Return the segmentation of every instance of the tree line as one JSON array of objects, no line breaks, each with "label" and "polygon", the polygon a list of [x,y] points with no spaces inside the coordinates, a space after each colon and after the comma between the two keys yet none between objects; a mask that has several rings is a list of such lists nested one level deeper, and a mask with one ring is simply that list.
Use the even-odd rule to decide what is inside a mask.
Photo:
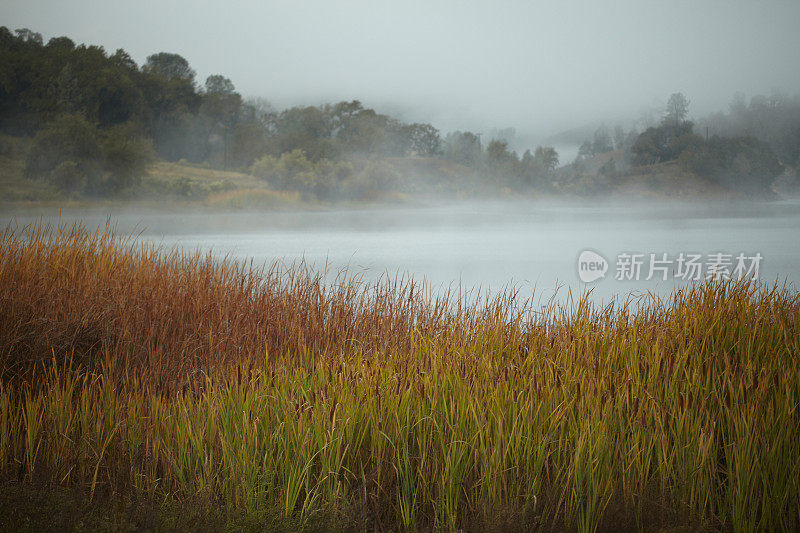
[{"label": "tree line", "polygon": [[[742,94],[736,94],[727,113],[716,113],[700,120],[697,124],[688,118],[690,101],[682,92],[671,94],[667,101],[660,122],[639,133],[634,129],[626,133],[620,125],[615,127],[613,137],[604,125],[595,130],[593,139],[585,141],[580,147],[576,161],[569,165],[572,179],[582,179],[581,186],[599,188],[612,186],[616,177],[647,174],[646,169],[666,164],[674,164],[681,171],[724,188],[746,194],[768,193],[776,178],[787,170],[800,168],[800,96],[792,98],[775,92],[772,97],[754,96],[748,107]],[[614,151],[617,157],[610,157],[598,168],[595,176],[586,176],[587,160]]]},{"label": "tree line", "polygon": [[456,131],[443,138],[435,127],[426,123],[406,123],[363,106],[358,100],[277,110],[262,98],[243,99],[230,79],[216,73],[200,83],[188,61],[178,54],[163,52],[152,54],[140,67],[122,48],[109,55],[101,46],[77,45],[67,37],[55,37],[44,43],[42,35],[24,28],[13,31],[0,26],[0,133],[33,139],[26,155],[25,174],[32,179],[45,178],[65,190],[108,195],[137,184],[149,164],[156,159],[206,164],[216,168],[253,172],[278,188],[295,189],[316,197],[332,196],[335,190],[383,189],[397,185],[391,171],[363,158],[434,157],[460,163],[492,185],[526,187],[548,182],[546,177],[558,165],[558,156],[552,148],[541,147],[520,157],[502,141],[493,141],[484,149],[477,134]]},{"label": "tree line", "polygon": [[[475,132],[457,131],[443,135],[429,123],[407,123],[364,106],[359,100],[275,110],[264,98],[242,98],[231,79],[217,73],[200,82],[187,60],[176,53],[161,52],[148,56],[140,67],[122,48],[110,55],[100,46],[78,45],[65,36],[44,41],[41,35],[29,30],[0,27],[0,134],[27,138],[24,172],[31,179],[46,179],[65,191],[108,196],[136,186],[154,160],[179,161],[252,173],[276,189],[295,190],[313,198],[375,197],[386,191],[402,190],[404,178],[391,163],[391,158],[433,158],[457,163],[463,174],[473,176],[464,186],[513,191],[593,191],[598,177],[611,189],[623,166],[638,168],[672,162],[701,179],[746,192],[765,190],[785,167],[800,167],[800,97],[753,97],[749,104],[738,94],[728,112],[711,115],[696,125],[688,119],[689,99],[679,92],[671,95],[660,123],[643,131],[600,128],[580,148],[576,162],[559,171],[559,154],[551,147],[541,146],[518,155],[503,139],[491,139],[485,147]],[[613,151],[622,151],[624,161],[610,159],[592,176],[587,174],[585,161]],[[569,172],[577,187],[563,188],[560,183]]]},{"label": "tree line", "polygon": [[[713,136],[704,136],[695,132],[695,124],[688,119],[689,99],[681,93],[675,93],[670,96],[662,122],[658,126],[649,128],[642,133],[630,149],[632,162],[637,165],[650,165],[664,162],[677,161],[683,169],[725,188],[745,193],[760,193],[769,190],[776,177],[783,173],[786,166],[797,166],[797,153],[780,149],[786,139],[782,137],[770,139],[777,142],[770,143],[768,136],[759,138],[748,131],[731,129],[724,132],[730,136],[723,136],[715,131]],[[786,133],[795,137],[794,142],[800,142],[800,137],[790,129]],[[795,125],[800,133],[800,120]]]}]

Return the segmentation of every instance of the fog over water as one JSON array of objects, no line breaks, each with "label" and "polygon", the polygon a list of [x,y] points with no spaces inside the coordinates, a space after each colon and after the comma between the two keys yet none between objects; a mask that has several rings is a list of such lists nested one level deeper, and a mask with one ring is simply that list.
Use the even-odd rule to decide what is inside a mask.
[{"label": "fog over water", "polygon": [[66,34],[76,41],[102,45],[110,52],[123,47],[140,65],[148,55],[163,51],[181,53],[197,71],[199,81],[214,73],[229,77],[244,96],[266,97],[279,107],[355,99],[406,121],[427,121],[445,132],[463,128],[488,134],[491,128],[514,127],[520,135],[546,136],[594,121],[635,118],[638,110],[655,102],[661,107],[671,93],[681,91],[691,98],[693,117],[725,109],[734,93],[767,94],[774,88],[794,94],[800,82],[796,59],[800,48],[800,3],[795,0],[700,0],[689,2],[661,2],[653,0],[623,0],[611,2],[461,2],[456,0],[391,2],[303,0],[242,0],[220,4],[194,0],[119,2],[31,0],[0,4],[0,17],[8,28],[29,27],[49,38]]},{"label": "fog over water", "polygon": [[[680,90],[691,98],[691,119],[726,108],[733,93],[796,92],[800,79],[796,58],[800,48],[800,3],[795,0],[662,2],[635,0],[612,2],[418,2],[234,1],[225,7],[189,0],[125,2],[31,0],[0,5],[4,25],[42,32],[45,40],[61,35],[114,50],[123,47],[140,65],[148,55],[163,51],[182,54],[196,70],[198,81],[217,73],[231,78],[242,95],[268,98],[278,108],[354,99],[406,121],[429,121],[443,133],[462,128],[484,133],[486,143],[499,128],[514,128],[518,139],[509,139],[511,147],[553,136],[562,165],[575,159],[577,144],[557,140],[559,132],[602,122],[632,125],[643,108],[658,117],[669,94]],[[800,210],[797,200],[766,203],[562,203],[550,201],[433,204],[415,207],[383,206],[292,212],[215,214],[114,211],[119,233],[141,232],[141,238],[170,247],[175,245],[262,264],[303,259],[316,268],[336,272],[346,267],[371,279],[403,272],[427,281],[436,290],[457,286],[498,290],[510,286],[547,298],[560,286],[559,295],[591,288],[598,302],[634,291],[670,292],[680,285],[672,270],[666,281],[648,278],[649,253],[675,260],[681,252],[701,254],[704,265],[714,253],[762,255],[761,279],[800,281],[800,248],[797,244]],[[605,277],[589,285],[579,281],[577,258],[587,248],[609,261]],[[614,280],[620,253],[644,254],[639,281]],[[91,228],[103,223],[109,213],[99,209],[87,212],[63,212],[64,219],[83,220]],[[25,213],[16,220],[28,223],[38,215]]]},{"label": "fog over water", "polygon": [[[453,288],[490,290],[494,293],[513,285],[522,296],[548,300],[559,286],[558,299],[564,302],[570,289],[579,292],[591,288],[594,302],[608,302],[612,297],[651,292],[664,296],[683,283],[676,279],[677,263],[670,265],[666,282],[659,271],[648,281],[650,253],[675,261],[681,252],[702,255],[704,277],[713,253],[731,254],[731,272],[741,251],[749,258],[760,252],[759,278],[768,282],[788,280],[795,289],[800,278],[800,248],[797,244],[797,229],[800,225],[800,200],[765,203],[740,203],[684,204],[664,202],[631,204],[587,202],[580,204],[501,202],[400,207],[383,206],[360,209],[289,212],[211,214],[205,213],[113,212],[119,235],[138,234],[138,238],[161,245],[165,251],[177,245],[188,251],[209,250],[216,256],[267,264],[277,260],[289,263],[303,259],[317,270],[328,268],[329,280],[344,267],[373,281],[383,275],[411,274],[416,280],[426,280],[435,292]],[[605,277],[593,283],[580,283],[577,264],[579,254],[589,248],[607,259],[609,267]],[[615,280],[620,253],[645,254],[638,280]],[[107,212],[99,210],[87,212],[62,212],[60,221],[84,221],[89,228],[105,225]],[[5,220],[22,225],[41,219],[30,213]],[[42,220],[58,223],[58,213],[46,213]]]}]

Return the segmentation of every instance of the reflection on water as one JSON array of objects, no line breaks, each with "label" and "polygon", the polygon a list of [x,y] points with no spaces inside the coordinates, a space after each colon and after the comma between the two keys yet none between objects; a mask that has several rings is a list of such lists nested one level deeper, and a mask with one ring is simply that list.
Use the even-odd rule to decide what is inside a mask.
[{"label": "reflection on water", "polygon": [[[458,286],[496,291],[513,284],[524,295],[548,299],[560,285],[559,298],[566,297],[567,292],[592,288],[594,300],[601,301],[636,290],[666,294],[682,283],[674,278],[676,265],[670,265],[668,280],[662,282],[660,273],[648,281],[649,253],[674,259],[682,252],[702,255],[704,263],[712,253],[739,254],[761,253],[760,278],[769,281],[787,278],[795,285],[800,279],[800,203],[794,200],[772,203],[716,203],[711,205],[666,203],[610,204],[495,203],[393,207],[295,212],[210,214],[206,213],[112,212],[119,234],[139,233],[141,238],[169,247],[210,250],[215,254],[259,262],[304,260],[309,264],[335,272],[343,268],[363,273],[368,279],[408,272],[416,279],[425,279],[435,290]],[[605,277],[589,285],[579,282],[577,256],[586,248],[606,257],[610,265]],[[640,280],[620,281],[615,279],[618,255],[645,253]],[[90,228],[105,223],[107,212],[62,212],[62,220],[83,220]],[[29,213],[15,217],[21,225],[39,218]],[[57,222],[59,214],[47,214],[44,219]]]}]

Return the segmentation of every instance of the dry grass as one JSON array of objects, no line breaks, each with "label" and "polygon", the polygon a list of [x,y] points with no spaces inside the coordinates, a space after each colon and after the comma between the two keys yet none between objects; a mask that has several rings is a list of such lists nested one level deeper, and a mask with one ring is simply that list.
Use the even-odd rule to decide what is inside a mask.
[{"label": "dry grass", "polygon": [[78,487],[91,499],[97,494],[132,494],[179,501],[202,501],[253,516],[280,515],[303,522],[326,516],[341,528],[562,528],[582,530],[685,525],[715,529],[788,530],[800,528],[800,363],[800,297],[785,288],[733,282],[698,285],[664,300],[652,299],[633,312],[628,305],[596,309],[583,298],[571,305],[537,308],[510,292],[477,303],[454,294],[433,296],[422,286],[402,277],[369,284],[343,273],[333,285],[302,265],[257,267],[115,239],[108,230],[91,233],[80,227],[8,229],[0,240],[0,475],[6,479]]}]

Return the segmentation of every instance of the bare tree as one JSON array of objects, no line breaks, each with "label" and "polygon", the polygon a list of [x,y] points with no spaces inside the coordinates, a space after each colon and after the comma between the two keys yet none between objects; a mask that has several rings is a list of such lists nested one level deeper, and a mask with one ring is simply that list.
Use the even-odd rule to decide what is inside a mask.
[{"label": "bare tree", "polygon": [[690,102],[686,96],[679,92],[671,95],[668,100],[664,120],[665,123],[676,126],[680,125],[686,118],[688,114],[688,110]]}]

